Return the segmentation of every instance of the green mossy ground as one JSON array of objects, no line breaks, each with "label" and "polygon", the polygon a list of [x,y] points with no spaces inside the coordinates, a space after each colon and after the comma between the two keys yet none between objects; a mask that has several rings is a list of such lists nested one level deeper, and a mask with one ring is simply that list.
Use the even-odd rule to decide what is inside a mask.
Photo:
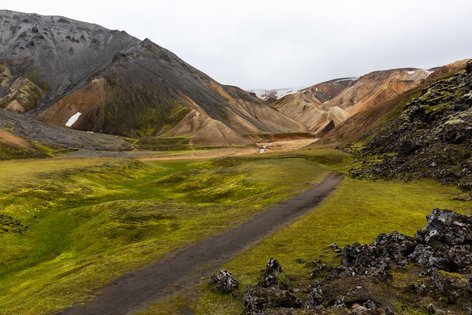
[{"label": "green mossy ground", "polygon": [[[128,271],[160,258],[178,248],[207,237],[245,220],[253,214],[323,178],[329,169],[345,172],[352,166],[353,160],[348,154],[329,148],[318,149],[312,148],[284,154],[269,154],[262,156],[224,158],[201,161],[176,161],[144,162],[110,159],[53,159],[0,162],[0,220],[8,229],[0,234],[0,314],[46,314],[66,307],[76,302],[92,299],[99,288]],[[378,233],[396,230],[411,235],[424,224],[426,214],[434,207],[450,208],[464,212],[472,212],[470,203],[453,200],[460,192],[457,188],[438,184],[432,181],[371,181],[346,178],[338,190],[317,209],[287,226],[227,263],[225,267],[234,273],[245,287],[254,284],[267,259],[272,256],[278,258],[285,269],[296,281],[309,284],[309,269],[294,260],[301,258],[305,261],[319,259],[333,263],[337,260],[327,246],[333,242],[343,245],[355,242],[371,242]],[[193,288],[150,307],[144,314],[169,314],[191,309],[200,314],[238,314],[241,310],[241,298],[215,294],[208,290],[205,279],[198,289]],[[398,300],[399,310],[406,306]]]},{"label": "green mossy ground", "polygon": [[[329,245],[334,242],[342,246],[356,242],[371,243],[379,233],[397,231],[411,236],[426,223],[425,216],[435,207],[453,209],[457,211],[472,214],[472,203],[452,199],[462,193],[455,186],[445,186],[432,181],[414,181],[406,183],[402,181],[374,181],[346,178],[337,191],[333,194],[314,211],[304,216],[228,262],[224,267],[232,272],[241,283],[240,291],[234,296],[217,294],[208,289],[205,279],[197,289],[191,288],[177,296],[171,297],[149,308],[140,314],[182,314],[184,310],[190,309],[198,314],[240,314],[242,310],[242,293],[247,286],[255,285],[261,270],[270,257],[278,259],[295,284],[303,283],[308,287],[311,281],[309,278],[310,270],[303,261],[307,262],[320,259],[333,265],[339,262]],[[330,155],[330,150],[320,150],[302,151],[298,154],[311,155],[313,160],[322,161],[331,168],[344,169],[349,157],[343,154]],[[405,313],[417,311],[414,305],[407,305],[402,301],[394,301],[398,311]],[[397,286],[402,286],[401,281],[397,281]],[[338,166],[335,161],[342,162]]]},{"label": "green mossy ground", "polygon": [[274,158],[227,158],[210,161],[139,162],[124,160],[88,159],[76,160],[56,159],[0,162],[0,212],[3,224],[23,229],[21,233],[8,229],[0,232],[0,314],[46,314],[66,307],[76,302],[92,299],[99,288],[129,270],[135,269],[176,249],[229,228],[268,206],[322,179],[328,173],[324,167],[300,157]]},{"label": "green mossy ground", "polygon": [[16,147],[10,146],[0,143],[0,160],[26,159],[35,158],[43,158],[52,156],[54,154],[54,150],[43,146],[37,146],[35,145],[33,149],[21,149]]},{"label": "green mossy ground", "polygon": [[135,148],[139,150],[162,151],[171,151],[188,150],[192,148],[191,142],[191,138],[183,137],[176,137],[168,138],[148,136],[143,136],[138,139],[135,144]]}]

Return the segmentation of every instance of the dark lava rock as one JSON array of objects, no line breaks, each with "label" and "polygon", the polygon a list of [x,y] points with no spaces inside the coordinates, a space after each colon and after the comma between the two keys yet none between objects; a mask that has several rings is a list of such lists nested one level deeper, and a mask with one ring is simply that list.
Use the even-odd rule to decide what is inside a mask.
[{"label": "dark lava rock", "polygon": [[342,259],[341,266],[333,270],[330,274],[330,279],[338,278],[347,275],[368,275],[379,281],[385,281],[391,278],[389,271],[393,267],[406,265],[408,263],[407,256],[413,252],[417,244],[415,239],[394,231],[392,234],[380,234],[372,244],[368,245],[363,245],[356,243],[352,245],[345,246],[342,255]]},{"label": "dark lava rock", "polygon": [[281,276],[283,272],[283,270],[280,264],[276,259],[272,258],[270,258],[267,263],[261,279],[259,285],[263,287],[268,287],[278,285],[284,285],[283,280],[282,282]]},{"label": "dark lava rock", "polygon": [[427,307],[427,310],[428,314],[435,314],[436,312],[436,310],[433,304],[429,304]]},{"label": "dark lava rock", "polygon": [[335,243],[333,243],[329,245],[334,251],[336,253],[342,253],[342,249]]},{"label": "dark lava rock", "polygon": [[420,243],[408,257],[409,259],[418,264],[427,266],[429,268],[435,268],[443,270],[455,272],[464,269],[472,264],[472,233],[472,217],[460,214],[447,210],[434,209],[427,217],[427,224],[424,229],[417,232],[416,239]]},{"label": "dark lava rock", "polygon": [[450,248],[446,253],[446,257],[450,265],[451,265],[449,269],[454,270],[460,270],[467,267],[467,266],[472,265],[472,245],[457,245]]},{"label": "dark lava rock", "polygon": [[371,300],[367,300],[367,301],[363,303],[363,306],[369,310],[374,311],[377,309],[377,306],[375,302]]},{"label": "dark lava rock", "polygon": [[409,255],[415,248],[417,244],[415,239],[397,232],[395,232],[388,234],[381,234],[376,238],[375,242],[371,244],[371,248],[376,257],[388,257],[392,261],[399,265],[402,265],[406,263],[405,257]]},{"label": "dark lava rock", "polygon": [[[314,281],[312,285],[310,287],[310,292],[308,296],[307,300],[305,303],[305,307],[308,308],[315,308],[320,306],[325,302],[325,298],[323,294],[322,283],[318,281]],[[340,305],[345,303],[340,302],[336,304]]]},{"label": "dark lava rock", "polygon": [[423,245],[424,244],[419,244],[415,249],[409,256],[409,257],[412,261],[424,266],[438,268],[444,265],[446,259],[442,258],[435,257],[434,249],[432,247]]},{"label": "dark lava rock", "polygon": [[457,275],[434,271],[433,271],[430,277],[429,277],[422,282],[416,285],[412,285],[411,289],[418,294],[430,296],[440,302],[446,303],[450,305],[458,305],[464,308],[471,307],[472,296],[464,283],[463,278]]},{"label": "dark lava rock", "polygon": [[[285,287],[281,287],[279,278],[282,268],[276,260],[271,258],[267,264],[260,285],[247,291],[244,297],[244,304],[247,312],[258,313],[268,308],[287,307],[296,307],[299,303],[297,299],[291,292],[304,292],[308,293],[303,305],[310,312],[320,313],[361,314],[392,314],[391,303],[397,299],[411,298],[411,301],[418,301],[419,296],[437,301],[437,305],[460,313],[469,312],[472,308],[472,242],[470,234],[472,230],[472,217],[445,210],[434,209],[427,217],[427,225],[413,238],[397,232],[378,235],[373,243],[366,245],[355,243],[344,247],[339,265],[333,268],[320,261],[309,262],[307,268],[314,268],[311,276],[315,279],[309,288],[290,291]],[[409,276],[410,285],[398,283],[399,287],[391,287],[391,281],[398,281],[392,277],[393,271]],[[442,313],[432,306],[427,308],[429,313]]]},{"label": "dark lava rock", "polygon": [[[449,276],[448,272],[469,272],[472,265],[472,217],[445,210],[434,209],[427,217],[427,225],[417,233],[416,239],[397,232],[379,235],[374,242],[369,245],[355,244],[345,246],[341,258],[341,265],[333,269],[327,276],[325,281],[317,282],[312,285],[306,305],[311,308],[315,308],[321,305],[334,305],[329,297],[334,281],[344,281],[345,285],[350,277],[359,281],[383,282],[387,283],[391,278],[391,270],[403,268],[410,263],[414,263],[420,266],[420,276],[426,279],[422,282],[411,286],[417,294],[432,296],[445,303],[469,306],[465,301],[472,298],[467,288],[470,284],[465,285],[461,277]],[[355,296],[346,286],[343,296]],[[365,307],[362,303],[358,303],[358,312]],[[445,273],[441,273],[437,271],[448,271]]]},{"label": "dark lava rock", "polygon": [[211,277],[209,283],[210,286],[214,291],[226,294],[231,292],[238,288],[239,284],[239,283],[232,274],[228,271],[224,269],[218,272]]},{"label": "dark lava rock", "polygon": [[342,255],[342,265],[344,266],[353,268],[357,273],[366,273],[375,261],[374,260],[375,258],[371,249],[368,245],[362,245],[358,243],[353,244],[345,246]]},{"label": "dark lava rock", "polygon": [[307,268],[312,268],[311,277],[312,278],[324,277],[325,278],[333,269],[332,267],[326,264],[319,260],[317,260],[307,264]]},{"label": "dark lava rock", "polygon": [[385,315],[394,315],[394,313],[389,306],[387,306],[384,311],[385,313]]},{"label": "dark lava rock", "polygon": [[456,213],[450,210],[446,210],[434,209],[427,217],[427,223],[426,227],[418,232],[416,237],[418,241],[427,244],[431,243],[435,241],[451,246],[465,244],[472,244],[472,217]]},{"label": "dark lava rock", "polygon": [[254,287],[246,291],[243,299],[245,311],[250,314],[257,313],[267,308],[279,307],[290,308],[295,308],[300,306],[302,304],[300,302],[290,291],[282,289],[278,287],[271,287],[267,288],[261,287]]},{"label": "dark lava rock", "polygon": [[281,272],[283,271],[281,266],[279,262],[275,259],[274,258],[270,258],[267,263],[266,267],[266,271],[270,273],[275,272]]},{"label": "dark lava rock", "polygon": [[436,292],[441,300],[445,300],[449,303],[456,303],[459,298],[464,295],[464,291],[459,282],[457,278],[450,277],[442,275],[438,273],[432,273],[431,280],[434,286]]}]

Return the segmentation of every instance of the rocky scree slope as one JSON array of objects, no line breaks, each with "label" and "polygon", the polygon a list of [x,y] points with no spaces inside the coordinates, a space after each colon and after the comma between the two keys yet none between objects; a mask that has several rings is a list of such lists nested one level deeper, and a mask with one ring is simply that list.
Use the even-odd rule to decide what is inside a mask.
[{"label": "rocky scree slope", "polygon": [[392,177],[420,177],[433,178],[443,183],[449,183],[456,184],[468,192],[472,189],[472,62],[469,61],[465,70],[447,79],[441,80],[423,89],[418,97],[414,97],[406,106],[398,117],[390,121],[374,135],[361,140],[361,148],[358,153],[363,161],[363,167],[359,170],[353,170],[353,174],[357,176]]},{"label": "rocky scree slope", "polygon": [[[129,136],[153,136],[157,135],[190,137],[207,144],[247,143],[241,135],[257,133],[305,132],[304,126],[270,107],[253,95],[235,87],[221,85],[200,71],[192,67],[167,50],[147,40],[141,41],[121,31],[113,31],[99,26],[62,17],[28,14],[2,10],[0,16],[0,106],[10,111],[25,113],[49,124],[64,126],[69,121],[70,128]],[[77,119],[70,121],[75,114]]]},{"label": "rocky scree slope", "polygon": [[[258,284],[246,290],[242,298],[246,314],[394,314],[405,311],[405,306],[412,311],[426,313],[447,312],[455,314],[470,314],[472,310],[472,217],[447,210],[434,209],[427,218],[427,225],[413,237],[396,232],[378,235],[374,242],[368,245],[354,244],[348,245],[341,249],[335,244],[331,246],[335,252],[339,254],[340,262],[339,266],[330,266],[320,261],[308,262],[307,267],[312,270],[311,275],[312,281],[309,287],[300,286],[299,282],[291,280],[290,275],[286,274],[276,259],[270,258]],[[210,281],[210,288],[224,294],[233,292],[234,296],[239,296],[234,291],[238,289],[238,282],[234,275],[225,270],[213,276]]]}]

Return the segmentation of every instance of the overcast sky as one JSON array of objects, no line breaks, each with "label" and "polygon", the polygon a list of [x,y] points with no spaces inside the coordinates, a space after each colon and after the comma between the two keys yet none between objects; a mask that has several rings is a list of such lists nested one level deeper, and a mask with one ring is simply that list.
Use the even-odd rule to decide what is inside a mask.
[{"label": "overcast sky", "polygon": [[472,1],[468,0],[312,0],[89,0],[72,1],[59,0],[1,0],[4,9],[50,15],[61,15],[76,19],[99,24],[108,28],[123,30],[141,39],[147,38],[172,51],[188,62],[222,83],[236,85],[247,89],[256,88],[302,87],[337,77],[358,76],[374,70],[408,66],[427,68],[472,56]]}]

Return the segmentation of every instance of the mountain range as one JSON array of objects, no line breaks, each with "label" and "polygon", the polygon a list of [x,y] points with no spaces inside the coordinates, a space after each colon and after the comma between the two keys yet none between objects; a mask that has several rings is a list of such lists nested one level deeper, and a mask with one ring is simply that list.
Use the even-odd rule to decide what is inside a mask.
[{"label": "mountain range", "polygon": [[300,134],[330,142],[341,140],[347,135],[360,136],[375,126],[394,108],[395,100],[405,93],[462,69],[467,61],[430,69],[405,68],[372,72],[357,78],[338,78],[302,89],[257,90],[246,91],[234,86],[223,85],[185,62],[173,53],[147,39],[139,40],[123,31],[109,30],[101,26],[57,16],[45,16],[0,10],[0,128],[22,139],[60,147],[81,147],[111,150],[126,150],[131,148],[129,139],[152,139],[158,142],[164,139],[181,139],[198,146],[217,146],[248,145],[256,135]]},{"label": "mountain range", "polygon": [[0,11],[1,106],[12,112],[22,113],[51,125],[64,126],[75,114],[77,119],[70,127],[75,129],[133,137],[140,136],[184,136],[209,145],[224,145],[248,142],[242,137],[247,134],[270,133],[304,132],[303,125],[279,112],[251,94],[236,87],[222,85],[183,61],[174,54],[146,39],[141,41],[122,31],[112,31],[99,26],[62,17],[44,16],[7,11]]}]

